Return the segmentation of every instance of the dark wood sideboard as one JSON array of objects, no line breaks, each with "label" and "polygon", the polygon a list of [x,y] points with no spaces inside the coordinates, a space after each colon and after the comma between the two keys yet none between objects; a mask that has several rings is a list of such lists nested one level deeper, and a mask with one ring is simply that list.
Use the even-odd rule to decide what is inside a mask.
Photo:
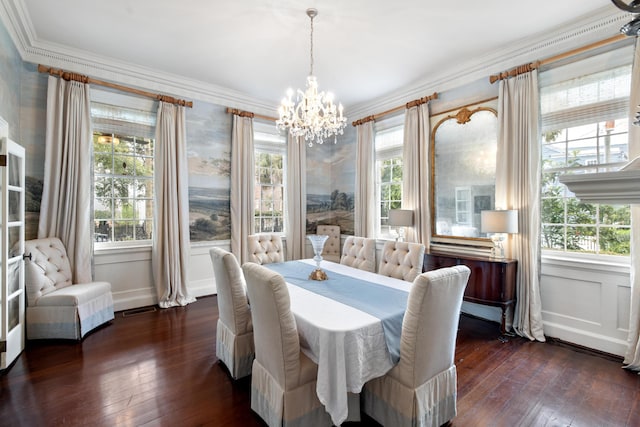
[{"label": "dark wood sideboard", "polygon": [[489,257],[454,255],[455,254],[428,253],[424,255],[423,272],[445,267],[464,265],[470,267],[471,273],[464,295],[464,301],[493,306],[500,307],[502,311],[500,331],[503,334],[511,329],[513,321],[513,316],[516,299],[515,286],[516,280],[517,260],[499,260]]}]

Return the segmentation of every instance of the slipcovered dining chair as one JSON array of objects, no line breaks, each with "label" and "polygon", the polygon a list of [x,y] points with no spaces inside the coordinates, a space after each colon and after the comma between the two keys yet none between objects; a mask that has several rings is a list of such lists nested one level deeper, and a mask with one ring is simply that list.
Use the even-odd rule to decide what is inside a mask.
[{"label": "slipcovered dining chair", "polygon": [[392,277],[411,282],[422,272],[425,248],[423,244],[394,241],[387,241],[384,245],[378,270],[378,273],[387,276]]},{"label": "slipcovered dining chair", "polygon": [[212,262],[216,284],[219,315],[216,331],[216,355],[227,367],[233,379],[238,379],[250,375],[254,356],[253,328],[251,313],[246,294],[246,286],[243,273],[235,256],[231,253],[220,248],[211,248],[209,252]]},{"label": "slipcovered dining chair", "polygon": [[376,378],[365,384],[362,395],[363,411],[384,426],[424,426],[439,427],[454,418],[456,414],[457,378],[454,356],[461,304],[470,273],[470,268],[462,265],[425,272],[416,278],[411,288],[403,321],[400,343],[400,359],[398,364],[382,377]]},{"label": "slipcovered dining chair", "polygon": [[251,303],[254,326],[255,358],[253,363],[251,385],[251,407],[270,427],[281,426],[330,426],[332,421],[316,395],[317,365],[300,351],[300,345],[295,319],[290,308],[290,300],[287,285],[281,275],[260,265],[248,262],[242,265]]},{"label": "slipcovered dining chair", "polygon": [[341,230],[339,225],[317,225],[316,234],[321,235],[327,235],[328,237],[323,247],[322,258],[325,260],[339,263],[341,256],[340,257],[341,246],[340,242],[341,238]]},{"label": "slipcovered dining chair", "polygon": [[340,263],[346,265],[370,272],[375,272],[376,265],[375,260],[375,239],[371,238],[358,237],[354,236],[350,236],[345,239]]},{"label": "slipcovered dining chair", "polygon": [[78,284],[73,283],[71,265],[64,246],[60,239],[53,237],[25,241],[25,286],[27,298],[26,319],[26,331],[28,339],[65,339],[80,340],[90,331],[99,326],[114,319],[113,299],[109,282],[99,281]]},{"label": "slipcovered dining chair", "polygon": [[265,264],[277,262],[284,262],[284,253],[282,240],[279,234],[254,234],[256,235],[248,235],[249,261],[260,264]]}]

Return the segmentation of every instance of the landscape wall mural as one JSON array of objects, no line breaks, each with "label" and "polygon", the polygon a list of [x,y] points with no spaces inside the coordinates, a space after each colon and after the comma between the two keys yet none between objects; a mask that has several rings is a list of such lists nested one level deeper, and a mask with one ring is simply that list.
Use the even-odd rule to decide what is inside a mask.
[{"label": "landscape wall mural", "polygon": [[186,115],[188,163],[189,175],[189,209],[190,237],[192,242],[230,239],[230,176],[231,130],[232,116],[226,113],[225,107],[204,102],[194,102],[194,109],[188,109]]},{"label": "landscape wall mural", "polygon": [[315,233],[317,225],[322,224],[340,225],[342,234],[354,235],[354,200],[356,157],[356,132],[353,126],[347,125],[344,134],[338,138],[338,142],[334,145],[332,139],[322,144],[307,148],[307,213],[306,230],[308,234]]}]

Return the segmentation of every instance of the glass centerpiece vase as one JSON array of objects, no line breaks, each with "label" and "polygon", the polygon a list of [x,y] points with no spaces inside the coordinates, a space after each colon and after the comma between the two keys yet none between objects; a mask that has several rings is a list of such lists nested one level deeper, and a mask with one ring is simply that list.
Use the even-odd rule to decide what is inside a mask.
[{"label": "glass centerpiece vase", "polygon": [[324,245],[329,236],[326,235],[309,235],[307,236],[311,243],[315,255],[313,259],[316,263],[316,268],[309,276],[309,280],[316,280],[320,281],[327,280],[327,276],[325,272],[320,268],[320,264],[322,260],[322,253]]}]

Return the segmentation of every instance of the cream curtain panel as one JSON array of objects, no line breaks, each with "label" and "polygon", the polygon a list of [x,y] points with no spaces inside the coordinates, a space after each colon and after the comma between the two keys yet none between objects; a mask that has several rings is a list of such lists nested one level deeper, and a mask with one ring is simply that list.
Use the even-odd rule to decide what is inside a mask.
[{"label": "cream curtain panel", "polygon": [[305,258],[306,214],[306,144],[299,138],[293,137],[288,134],[287,141],[287,178],[286,188],[287,194],[286,201],[287,205],[286,232],[286,252],[288,260],[295,260]]},{"label": "cream curtain panel", "polygon": [[374,121],[369,121],[356,127],[357,133],[356,163],[357,167],[355,193],[354,231],[356,236],[367,237],[374,237],[376,232],[376,213],[375,172]]},{"label": "cream curtain panel", "polygon": [[[628,346],[624,360],[625,368],[640,371],[640,256],[640,236],[637,231],[640,226],[640,204],[631,204],[631,265],[630,269],[631,293],[631,304],[629,325]],[[630,110],[629,123],[633,123],[640,100],[640,39],[636,38],[636,42],[632,72],[632,78],[630,100]],[[640,126],[629,126],[629,159],[633,159],[640,155]]]},{"label": "cream curtain panel", "polygon": [[184,306],[196,300],[188,294],[188,263],[190,246],[189,229],[188,174],[186,144],[185,107],[159,101],[157,115],[154,172],[154,194],[155,198],[152,255],[152,270],[158,298],[158,305],[162,308],[177,306]]},{"label": "cream curtain panel", "polygon": [[519,233],[512,235],[507,248],[511,253],[508,257],[518,259],[518,265],[516,283],[517,300],[514,318],[514,329],[518,334],[531,340],[545,341],[541,312],[540,285],[540,212],[541,166],[539,128],[539,103],[537,70],[526,73],[500,82],[498,105],[498,140],[496,172],[496,196],[495,205],[497,209],[517,209],[519,218]]},{"label": "cream curtain panel", "polygon": [[50,75],[48,81],[45,146],[45,169],[38,232],[38,238],[57,237],[63,242],[72,266],[73,283],[87,283],[92,281],[93,230],[91,221],[92,183],[92,136],[90,110],[89,85],[74,81],[67,81]]},{"label": "cream curtain panel", "polygon": [[414,213],[414,226],[408,228],[406,234],[408,242],[415,242],[424,244],[428,252],[431,235],[430,225],[429,178],[430,169],[429,162],[429,139],[430,133],[429,110],[429,104],[425,103],[408,109],[405,116],[403,150],[403,184],[402,205],[403,209],[411,209]]},{"label": "cream curtain panel", "polygon": [[249,261],[248,235],[253,234],[254,204],[254,172],[255,164],[253,122],[253,118],[234,114],[233,116],[232,135],[230,208],[231,216],[231,249],[242,264]]}]

